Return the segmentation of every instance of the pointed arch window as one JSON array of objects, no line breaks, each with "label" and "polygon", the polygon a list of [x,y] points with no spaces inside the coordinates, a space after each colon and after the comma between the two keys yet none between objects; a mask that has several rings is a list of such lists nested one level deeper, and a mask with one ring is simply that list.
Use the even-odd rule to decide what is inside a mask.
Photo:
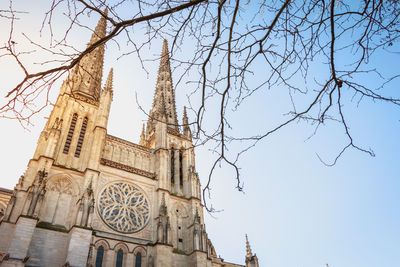
[{"label": "pointed arch window", "polygon": [[122,267],[123,265],[122,266],[123,262],[123,250],[120,248],[117,253],[116,263],[116,267]]},{"label": "pointed arch window", "polygon": [[175,163],[174,156],[175,152],[174,154],[174,150],[172,147],[171,152],[171,161],[170,163],[171,167],[170,165],[171,169],[171,183],[174,183],[175,181]]},{"label": "pointed arch window", "polygon": [[77,113],[75,113],[72,118],[70,126],[65,143],[63,151],[64,154],[68,154],[72,139],[74,131],[76,125],[77,117],[78,117]]},{"label": "pointed arch window", "polygon": [[135,267],[141,267],[142,257],[141,253],[139,252],[136,254]]},{"label": "pointed arch window", "polygon": [[181,149],[179,152],[179,176],[180,186],[183,186],[183,153]]},{"label": "pointed arch window", "polygon": [[103,258],[104,254],[104,248],[103,246],[99,246],[97,250],[96,258],[95,267],[102,267]]},{"label": "pointed arch window", "polygon": [[89,118],[85,117],[82,124],[80,133],[77,145],[75,152],[75,157],[79,157],[82,147],[86,130],[88,121],[88,119]]}]

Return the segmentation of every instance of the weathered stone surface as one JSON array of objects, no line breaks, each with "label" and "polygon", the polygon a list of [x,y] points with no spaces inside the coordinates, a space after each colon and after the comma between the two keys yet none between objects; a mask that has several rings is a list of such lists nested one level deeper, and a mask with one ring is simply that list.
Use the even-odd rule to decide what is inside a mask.
[{"label": "weathered stone surface", "polygon": [[28,263],[29,266],[50,266],[62,266],[65,262],[67,248],[68,234],[62,232],[41,228],[36,228],[32,238],[31,244],[29,248],[28,253],[29,258]]},{"label": "weathered stone surface", "polygon": [[69,236],[68,253],[66,261],[72,266],[85,266],[86,264],[89,250],[92,233],[91,230],[75,227],[70,231]]},{"label": "weathered stone surface", "polygon": [[32,218],[29,218],[21,216],[18,220],[16,224],[15,229],[8,251],[10,258],[19,259],[24,259],[27,255],[28,249],[30,245],[33,234],[36,226],[37,220]]},{"label": "weathered stone surface", "polygon": [[[143,128],[139,145],[110,135],[106,131],[113,94],[113,71],[111,70],[104,88],[100,88],[103,64],[103,47],[99,47],[82,59],[62,85],[58,99],[38,141],[36,151],[22,179],[15,188],[12,199],[15,203],[5,208],[12,213],[8,222],[0,222],[0,252],[9,253],[10,258],[1,262],[2,266],[24,266],[24,261],[30,266],[52,267],[65,266],[96,266],[96,260],[102,261],[102,266],[116,266],[117,261],[121,261],[123,267],[134,266],[140,261],[142,267],[201,267],[244,266],[227,263],[217,256],[211,242],[206,235],[202,206],[200,182],[196,169],[194,151],[187,114],[183,115],[184,126],[182,132],[178,124],[167,42],[164,41],[155,94],[147,129]],[[105,19],[101,18],[91,41],[105,34]],[[41,193],[35,195],[32,189],[38,179],[38,173],[47,174],[41,181]],[[250,252],[246,256],[247,266],[258,266],[257,257]],[[81,70],[86,67],[87,73],[82,75]],[[38,219],[25,217],[27,213]]]}]

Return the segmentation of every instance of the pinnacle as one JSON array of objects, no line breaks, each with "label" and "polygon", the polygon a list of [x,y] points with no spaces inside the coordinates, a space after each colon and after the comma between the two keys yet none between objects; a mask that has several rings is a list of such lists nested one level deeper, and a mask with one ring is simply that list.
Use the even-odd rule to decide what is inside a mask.
[{"label": "pinnacle", "polygon": [[246,235],[246,256],[247,258],[252,257],[252,253],[251,248],[249,243],[247,233]]},{"label": "pinnacle", "polygon": [[165,200],[165,193],[163,193],[160,207],[160,215],[165,215],[163,216],[167,215],[167,208]]},{"label": "pinnacle", "polygon": [[186,108],[186,106],[184,106],[183,117],[183,131],[184,135],[188,136],[186,137],[192,138],[191,130],[190,130],[188,118]]},{"label": "pinnacle", "polygon": [[139,144],[143,146],[147,145],[146,144],[146,130],[144,122],[142,128],[142,134],[141,132]]},{"label": "pinnacle", "polygon": [[186,106],[184,106],[183,117],[183,123],[184,131],[189,127],[188,122],[188,118],[186,108]]},{"label": "pinnacle", "polygon": [[188,120],[186,108],[186,106],[184,106],[183,120],[186,121],[184,120]]},{"label": "pinnacle", "polygon": [[113,68],[111,68],[107,78],[106,84],[105,85],[104,90],[111,91],[112,93],[113,89]]},{"label": "pinnacle", "polygon": [[145,124],[143,123],[142,127],[142,131],[141,135],[144,136],[145,134]]}]

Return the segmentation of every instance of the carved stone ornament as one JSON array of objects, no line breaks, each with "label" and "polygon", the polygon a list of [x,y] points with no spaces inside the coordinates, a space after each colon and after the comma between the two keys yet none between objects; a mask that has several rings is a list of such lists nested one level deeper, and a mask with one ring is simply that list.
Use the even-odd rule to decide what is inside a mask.
[{"label": "carved stone ornament", "polygon": [[130,166],[117,162],[103,158],[101,158],[100,163],[100,164],[123,170],[129,172],[140,175],[150,178],[154,179],[156,176],[156,174]]},{"label": "carved stone ornament", "polygon": [[114,230],[124,233],[131,233],[136,232],[144,228],[149,221],[150,213],[150,207],[149,202],[143,190],[133,183],[122,181],[118,181],[106,185],[101,192],[97,203],[98,212],[105,223]]}]

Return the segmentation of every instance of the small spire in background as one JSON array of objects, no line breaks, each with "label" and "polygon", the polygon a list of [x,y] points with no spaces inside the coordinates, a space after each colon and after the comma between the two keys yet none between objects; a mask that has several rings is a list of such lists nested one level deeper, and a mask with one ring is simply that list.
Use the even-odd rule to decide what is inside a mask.
[{"label": "small spire in background", "polygon": [[247,233],[246,235],[246,258],[250,258],[252,257],[252,253],[251,248],[249,243]]},{"label": "small spire in background", "polygon": [[188,137],[191,138],[192,138],[192,134],[190,129],[189,124],[186,108],[186,106],[184,106],[183,119],[183,134]]},{"label": "small spire in background", "polygon": [[253,254],[249,243],[247,233],[246,235],[246,258],[245,256],[246,267],[259,267],[258,259],[255,253],[253,256]]},{"label": "small spire in background", "polygon": [[109,73],[107,79],[104,89],[105,91],[109,91],[113,92],[113,68],[111,68]]},{"label": "small spire in background", "polygon": [[145,125],[143,122],[141,137],[140,135],[140,140],[139,144],[143,146],[147,145],[146,144],[146,132]]}]

